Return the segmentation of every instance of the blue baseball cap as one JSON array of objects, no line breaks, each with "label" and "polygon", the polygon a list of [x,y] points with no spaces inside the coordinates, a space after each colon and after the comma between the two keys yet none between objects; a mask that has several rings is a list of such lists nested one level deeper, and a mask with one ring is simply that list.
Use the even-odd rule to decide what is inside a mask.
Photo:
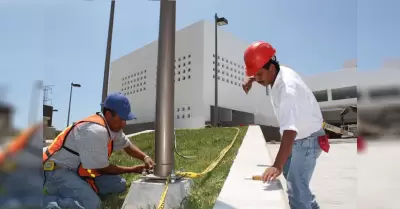
[{"label": "blue baseball cap", "polygon": [[116,113],[121,119],[126,120],[130,120],[137,119],[135,115],[131,112],[131,106],[128,98],[118,91],[117,93],[112,93],[108,95],[103,103],[101,104],[102,108],[107,108],[116,112]]}]

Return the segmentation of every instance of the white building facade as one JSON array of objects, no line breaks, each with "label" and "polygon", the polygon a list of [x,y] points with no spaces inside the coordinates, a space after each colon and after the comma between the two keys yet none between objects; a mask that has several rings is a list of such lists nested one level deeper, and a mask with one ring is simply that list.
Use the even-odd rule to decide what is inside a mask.
[{"label": "white building facade", "polygon": [[[211,107],[214,103],[214,26],[212,22],[200,21],[176,32],[175,73],[175,128],[198,128],[204,126],[206,122],[212,119]],[[243,53],[249,44],[236,38],[231,34],[218,29],[218,68],[219,72],[218,97],[218,106],[228,110],[220,111],[219,119],[225,121],[233,120],[236,116],[245,112],[254,116],[246,118],[243,123],[252,123],[270,126],[278,126],[266,88],[259,85],[254,85],[251,92],[247,95],[243,92],[241,85],[245,78],[245,73]],[[156,98],[156,79],[158,42],[155,41],[135,51],[112,62],[109,86],[109,92],[122,92],[130,99],[132,108],[138,119],[132,122],[136,124],[155,122]],[[322,108],[338,112],[338,108],[357,104],[357,79],[355,66],[346,66],[347,69],[304,78],[305,81],[316,94]]]}]

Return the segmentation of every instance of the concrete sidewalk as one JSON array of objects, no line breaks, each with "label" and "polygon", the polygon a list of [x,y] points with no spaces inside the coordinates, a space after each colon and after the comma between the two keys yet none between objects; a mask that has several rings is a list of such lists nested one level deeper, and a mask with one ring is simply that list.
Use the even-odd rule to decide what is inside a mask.
[{"label": "concrete sidewalk", "polygon": [[231,168],[228,176],[214,206],[214,209],[231,209],[235,208],[246,209],[260,209],[264,208],[273,209],[282,209],[289,208],[287,204],[284,200],[286,195],[282,187],[281,181],[277,181],[270,184],[259,181],[245,180],[244,178],[262,174],[266,167],[257,165],[271,165],[273,162],[271,158],[261,130],[259,126],[249,126],[248,130],[244,138],[241,146]]},{"label": "concrete sidewalk", "polygon": [[379,208],[390,209],[396,209],[400,208],[399,201],[400,181],[399,183],[400,170],[400,166],[397,161],[400,157],[400,141],[398,137],[383,137],[368,142],[367,152],[358,156],[357,167],[357,197],[358,208],[367,209],[375,209]]},{"label": "concrete sidewalk", "polygon": [[[330,152],[328,153],[323,152],[318,160],[314,174],[311,181],[311,188],[316,197],[319,204],[322,209],[350,209],[357,208],[357,150],[355,140],[347,139],[339,139],[337,140],[332,140]],[[274,160],[279,149],[280,143],[276,144],[269,144],[267,145],[270,151],[272,157]],[[372,207],[358,207],[368,209]]]}]

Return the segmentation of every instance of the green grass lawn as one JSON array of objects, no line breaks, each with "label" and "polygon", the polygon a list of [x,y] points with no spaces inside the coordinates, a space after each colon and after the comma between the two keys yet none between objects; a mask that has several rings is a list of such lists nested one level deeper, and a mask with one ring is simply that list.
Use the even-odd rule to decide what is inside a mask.
[{"label": "green grass lawn", "polygon": [[[176,170],[180,170],[197,172],[201,172],[209,166],[218,156],[221,150],[231,143],[237,131],[235,128],[205,128],[207,129],[179,130],[176,131],[177,143],[177,148],[180,153],[186,156],[198,156],[193,159],[185,159],[175,155]],[[239,127],[240,132],[236,142],[231,149],[225,156],[213,171],[202,177],[194,179],[195,184],[191,194],[187,201],[190,208],[201,209],[205,209],[212,208],[217,198],[227,176],[233,161],[242,142],[244,136],[248,127]],[[140,148],[154,158],[154,133],[148,133],[130,138]],[[108,209],[115,209],[121,207],[128,192],[107,197],[103,202],[103,208]],[[130,157],[121,152],[115,152],[111,158],[112,163],[119,165],[129,166],[143,163]],[[127,180],[127,185],[129,190],[131,182],[138,179],[139,175],[126,174],[122,176]]]}]

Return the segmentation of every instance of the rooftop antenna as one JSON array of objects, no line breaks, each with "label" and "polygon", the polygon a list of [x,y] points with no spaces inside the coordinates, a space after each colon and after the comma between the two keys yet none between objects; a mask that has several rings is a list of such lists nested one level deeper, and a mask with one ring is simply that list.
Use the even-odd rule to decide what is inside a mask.
[{"label": "rooftop antenna", "polygon": [[45,85],[43,88],[43,105],[52,105],[52,99],[49,98],[49,94],[53,93],[52,92],[52,89],[54,85]]}]

